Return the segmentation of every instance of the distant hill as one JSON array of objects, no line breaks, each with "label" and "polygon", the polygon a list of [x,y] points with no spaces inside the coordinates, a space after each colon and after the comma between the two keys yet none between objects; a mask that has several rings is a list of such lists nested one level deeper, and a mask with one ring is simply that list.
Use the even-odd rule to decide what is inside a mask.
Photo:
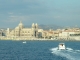
[{"label": "distant hill", "polygon": [[[54,30],[58,29],[62,29],[63,27],[55,25],[44,25],[42,24],[37,26],[39,26],[39,28],[46,30],[53,29]],[[24,27],[31,28],[31,25],[28,25]]]},{"label": "distant hill", "polygon": [[39,25],[39,28],[41,28],[45,30],[53,29],[54,30],[58,29],[62,29],[63,27],[55,25]]}]

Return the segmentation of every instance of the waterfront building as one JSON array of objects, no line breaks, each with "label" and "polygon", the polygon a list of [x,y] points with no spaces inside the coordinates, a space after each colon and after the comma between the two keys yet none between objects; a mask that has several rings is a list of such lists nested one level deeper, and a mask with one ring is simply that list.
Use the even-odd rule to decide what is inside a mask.
[{"label": "waterfront building", "polygon": [[38,29],[38,38],[42,38],[42,35],[43,29]]},{"label": "waterfront building", "polygon": [[18,39],[16,38],[21,39],[31,39],[38,38],[38,24],[37,23],[35,24],[33,23],[31,28],[25,28],[23,24],[22,23],[21,21],[18,26],[11,30],[8,28],[7,29],[6,35],[8,39],[9,38],[15,39],[13,38]]},{"label": "waterfront building", "polygon": [[47,37],[47,35],[48,31],[44,30],[42,33],[42,38],[46,39]]},{"label": "waterfront building", "polygon": [[53,30],[45,30],[42,32],[42,36],[45,40],[46,38],[49,39],[53,38],[54,32]]},{"label": "waterfront building", "polygon": [[0,36],[2,36],[2,30],[0,30]]},{"label": "waterfront building", "polygon": [[[51,30],[53,29],[47,30],[39,29],[37,22],[36,25],[34,22],[31,27],[32,28],[28,28],[24,27],[24,26],[21,21],[18,25],[19,26],[17,26],[13,29],[7,28],[7,30],[6,31],[2,29],[1,31],[0,29],[0,39],[5,40],[3,39],[10,40],[8,39],[13,40],[34,40],[47,39],[52,39],[55,40],[53,39],[66,40],[80,40],[80,28],[69,28],[63,29]],[[5,32],[6,32],[6,33],[5,34]],[[5,37],[5,35],[6,35],[6,36]]]},{"label": "waterfront building", "polygon": [[71,39],[72,40],[76,40],[74,39],[79,38],[80,41],[79,35],[80,37],[80,29],[78,28],[79,29],[73,28],[75,29],[62,29],[62,30],[59,34],[59,39],[70,40]]},{"label": "waterfront building", "polygon": [[5,32],[7,32],[3,29],[0,29],[0,36],[5,36]]}]

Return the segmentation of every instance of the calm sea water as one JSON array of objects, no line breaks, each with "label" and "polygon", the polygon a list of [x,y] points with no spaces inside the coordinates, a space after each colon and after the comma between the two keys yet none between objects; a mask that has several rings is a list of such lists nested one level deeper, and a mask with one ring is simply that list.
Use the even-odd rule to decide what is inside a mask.
[{"label": "calm sea water", "polygon": [[[61,41],[25,41],[28,43],[23,44],[25,43],[21,43],[24,41],[4,41],[0,40],[0,60],[80,60],[80,42],[74,41],[68,42],[70,41],[65,42]],[[61,44],[61,42],[65,43],[66,46],[68,50],[64,51],[60,51],[56,49],[59,47],[57,47],[60,42]]]}]

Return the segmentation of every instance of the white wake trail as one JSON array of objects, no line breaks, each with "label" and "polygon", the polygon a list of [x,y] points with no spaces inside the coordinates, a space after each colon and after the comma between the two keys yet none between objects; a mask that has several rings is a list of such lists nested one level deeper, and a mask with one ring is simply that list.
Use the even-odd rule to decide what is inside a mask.
[{"label": "white wake trail", "polygon": [[58,50],[58,47],[50,49],[52,52],[52,53],[58,56],[64,57],[68,59],[69,60],[79,60],[80,59],[79,55],[80,57],[80,50],[74,50],[71,48],[65,48],[68,50]]}]

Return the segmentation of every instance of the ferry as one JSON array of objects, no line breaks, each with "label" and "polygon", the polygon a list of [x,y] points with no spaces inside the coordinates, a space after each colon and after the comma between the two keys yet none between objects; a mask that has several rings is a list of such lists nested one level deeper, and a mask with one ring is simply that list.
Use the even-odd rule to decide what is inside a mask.
[{"label": "ferry", "polygon": [[58,48],[58,50],[66,50],[65,44],[63,43],[59,43]]}]

